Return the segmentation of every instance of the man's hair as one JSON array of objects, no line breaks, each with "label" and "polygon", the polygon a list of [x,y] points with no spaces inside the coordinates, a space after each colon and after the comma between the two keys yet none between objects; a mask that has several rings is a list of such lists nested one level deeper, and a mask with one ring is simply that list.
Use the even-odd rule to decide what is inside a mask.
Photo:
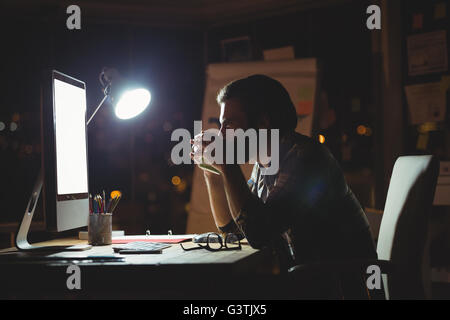
[{"label": "man's hair", "polygon": [[242,104],[247,114],[249,122],[254,124],[264,114],[268,116],[272,129],[279,129],[281,135],[294,131],[297,125],[297,114],[294,106],[287,91],[280,82],[267,76],[261,75],[254,75],[231,82],[221,89],[216,97],[219,104],[231,99],[238,99]]}]

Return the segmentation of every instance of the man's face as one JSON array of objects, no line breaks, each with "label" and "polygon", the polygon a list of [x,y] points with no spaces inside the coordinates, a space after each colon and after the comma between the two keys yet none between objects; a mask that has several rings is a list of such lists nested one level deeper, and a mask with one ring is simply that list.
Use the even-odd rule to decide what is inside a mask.
[{"label": "man's face", "polygon": [[248,129],[248,118],[240,101],[236,99],[229,99],[222,103],[220,107],[220,119],[219,117],[220,125],[220,131],[225,138],[226,129],[243,129],[244,131]]},{"label": "man's face", "polygon": [[[234,130],[239,129],[246,131],[251,128],[256,130],[261,129],[267,129],[270,127],[260,123],[257,125],[254,121],[250,121],[241,102],[237,99],[230,99],[220,104],[220,131],[222,136],[226,138],[226,130],[230,129]],[[266,154],[270,156],[270,143],[271,139],[269,134],[266,141],[267,145],[265,146]],[[245,158],[246,162],[252,159],[258,161],[258,157],[256,154],[254,159],[247,152]],[[249,146],[250,140],[245,138],[245,148],[246,152],[250,151],[249,150]],[[261,147],[259,141],[259,137],[256,133],[256,144],[257,148]]]}]

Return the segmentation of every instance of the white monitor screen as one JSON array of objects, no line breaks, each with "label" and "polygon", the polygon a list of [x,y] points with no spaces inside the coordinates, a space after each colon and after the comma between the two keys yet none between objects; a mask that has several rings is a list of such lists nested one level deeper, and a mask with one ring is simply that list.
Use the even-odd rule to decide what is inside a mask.
[{"label": "white monitor screen", "polygon": [[57,187],[58,195],[86,193],[88,192],[87,150],[86,145],[86,98],[85,89],[70,84],[54,78],[54,106],[55,124],[56,146]]}]

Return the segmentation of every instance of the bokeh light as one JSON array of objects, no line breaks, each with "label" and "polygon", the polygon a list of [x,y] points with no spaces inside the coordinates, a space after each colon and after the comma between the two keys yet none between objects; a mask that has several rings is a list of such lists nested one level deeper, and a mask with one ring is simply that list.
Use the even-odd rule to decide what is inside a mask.
[{"label": "bokeh light", "polygon": [[181,180],[179,184],[177,185],[176,186],[176,190],[178,193],[182,193],[186,190],[187,186],[187,184],[185,180]]},{"label": "bokeh light", "polygon": [[118,197],[122,195],[120,191],[116,190],[115,190],[111,192],[110,197],[113,198]]},{"label": "bokeh light", "polygon": [[359,125],[356,130],[358,135],[365,135],[367,130],[367,128],[363,125]]},{"label": "bokeh light", "polygon": [[368,127],[363,125],[359,125],[356,130],[358,135],[360,135],[371,136],[372,134],[372,129]]},{"label": "bokeh light", "polygon": [[166,121],[163,126],[163,130],[166,132],[168,132],[172,130],[172,128],[173,128],[171,123],[167,121]]},{"label": "bokeh light", "polygon": [[325,141],[325,137],[321,134],[319,134],[318,138],[320,143],[323,144]]},{"label": "bokeh light", "polygon": [[16,131],[18,127],[17,123],[13,122],[11,122],[10,125],[10,131],[12,132]]},{"label": "bokeh light", "polygon": [[180,177],[176,176],[173,176],[171,180],[173,185],[177,186],[178,185],[182,182],[181,181]]},{"label": "bokeh light", "polygon": [[342,140],[344,143],[347,142],[348,138],[347,134],[343,134],[342,136]]},{"label": "bokeh light", "polygon": [[18,113],[14,113],[12,117],[12,121],[15,122],[19,122],[20,120],[20,114]]}]

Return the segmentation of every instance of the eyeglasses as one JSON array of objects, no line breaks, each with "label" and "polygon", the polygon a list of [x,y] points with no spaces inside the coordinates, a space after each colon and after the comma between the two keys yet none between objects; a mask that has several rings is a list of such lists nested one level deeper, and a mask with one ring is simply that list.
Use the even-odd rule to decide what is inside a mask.
[{"label": "eyeglasses", "polygon": [[241,250],[242,248],[239,237],[232,233],[226,234],[224,241],[221,235],[212,232],[207,235],[206,244],[197,243],[198,247],[189,248],[185,248],[180,242],[180,245],[184,251],[190,251],[200,249],[205,249],[209,251],[216,251],[237,250]]}]

